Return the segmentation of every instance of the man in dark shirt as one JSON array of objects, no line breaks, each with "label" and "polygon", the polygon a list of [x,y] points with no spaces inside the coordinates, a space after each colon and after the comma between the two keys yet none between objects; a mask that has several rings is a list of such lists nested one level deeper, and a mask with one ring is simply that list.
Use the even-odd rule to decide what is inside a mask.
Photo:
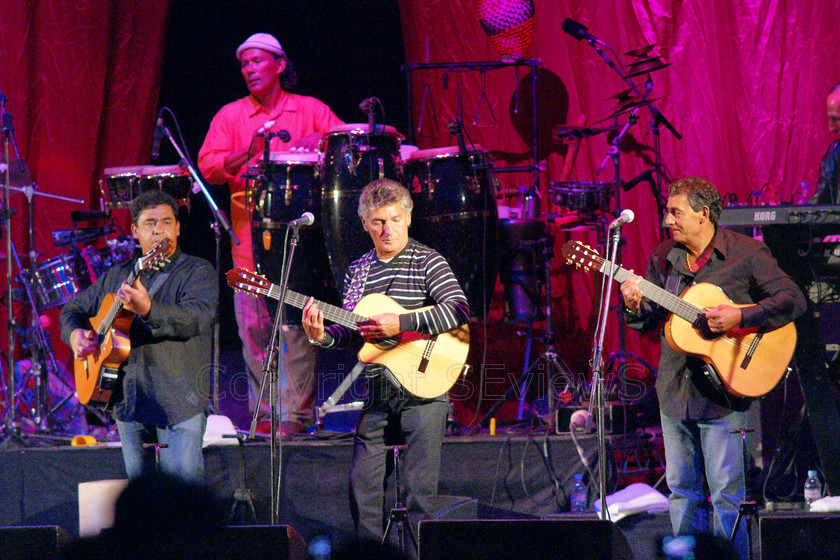
[{"label": "man in dark shirt", "polygon": [[168,447],[160,449],[160,463],[164,471],[190,481],[202,482],[204,468],[202,448],[211,365],[211,327],[218,301],[218,284],[216,272],[209,262],[181,252],[176,243],[180,230],[177,202],[169,195],[160,191],[148,191],[131,202],[132,232],[145,254],[165,238],[169,239],[173,251],[168,263],[156,270],[145,270],[133,286],[125,283],[137,259],[112,268],[93,285],[63,307],[61,314],[61,339],[70,346],[77,360],[98,352],[99,343],[96,333],[90,329],[90,318],[97,315],[106,294],[113,293],[127,311],[135,314],[128,335],[132,350],[122,365],[122,390],[113,412],[118,427],[127,474],[133,478],[154,467],[154,454],[142,448],[144,443],[166,443]]},{"label": "man in dark shirt", "polygon": [[[819,180],[816,191],[809,201],[810,204],[840,204],[840,165],[840,138],[831,144],[822,159],[819,174]],[[827,114],[829,121],[829,130],[835,134],[840,134],[840,82],[831,88],[827,97]]]},{"label": "man in dark shirt", "polygon": [[[821,470],[829,495],[837,496],[840,491],[840,415],[832,373],[826,364],[824,343],[820,339],[819,313],[821,304],[831,302],[832,292],[840,291],[840,287],[830,278],[823,278],[815,258],[803,258],[803,254],[819,254],[820,240],[824,243],[840,243],[840,225],[831,223],[819,224],[807,223],[799,226],[787,224],[763,226],[762,231],[763,239],[771,249],[781,268],[788,273],[806,294],[810,294],[809,310],[795,323],[799,335],[795,357],[797,374],[802,392],[811,433],[819,455]],[[808,204],[840,204],[840,138],[830,144],[821,161],[817,189]],[[826,105],[830,132],[840,135],[840,82],[828,92]],[[814,290],[814,285],[824,287]],[[834,284],[831,289],[823,289]]]},{"label": "man in dark shirt", "polygon": [[[370,234],[375,248],[351,264],[345,276],[343,300],[345,309],[352,310],[364,295],[386,294],[410,312],[402,313],[385,312],[370,317],[369,323],[361,325],[359,333],[369,339],[394,337],[407,332],[438,334],[453,329],[469,321],[468,302],[446,260],[437,252],[409,238],[408,232],[413,204],[410,194],[402,185],[388,179],[381,179],[368,184],[360,195],[358,212],[364,229]],[[357,425],[351,469],[351,510],[360,536],[383,538],[384,483],[386,472],[386,428],[390,435],[395,429],[404,436],[407,447],[402,460],[403,481],[408,492],[407,507],[411,511],[429,514],[438,485],[442,444],[447,412],[446,394],[434,399],[419,399],[390,383],[388,370],[381,365],[368,364],[365,371],[368,383],[367,399]],[[354,340],[354,331],[337,323],[324,327],[323,314],[311,298],[303,312],[303,326],[311,342],[323,347],[336,348],[347,346]],[[426,306],[432,306],[422,311],[412,311]]]},{"label": "man in dark shirt", "polygon": [[[743,307],[721,305],[705,309],[709,329],[714,333],[721,333],[737,327],[780,327],[796,319],[807,308],[804,296],[790,277],[781,271],[765,245],[749,237],[716,226],[722,208],[719,192],[708,180],[689,176],[670,185],[665,223],[673,237],[656,248],[647,265],[646,279],[676,295],[695,283],[706,282],[717,285],[734,304],[753,304]],[[713,386],[703,373],[704,360],[680,354],[667,343],[663,329],[661,355],[656,387],[659,399],[666,458],[666,477],[671,493],[669,504],[673,531],[675,535],[710,532],[703,481],[704,468],[715,516],[714,533],[727,538],[732,533],[739,505],[745,494],[744,469],[740,437],[728,432],[746,427],[746,409],[749,403],[730,396]],[[628,327],[643,332],[659,326],[668,315],[666,310],[646,299],[640,287],[641,277],[634,277],[621,284]],[[746,557],[746,526],[741,523],[735,545],[741,557]]]}]

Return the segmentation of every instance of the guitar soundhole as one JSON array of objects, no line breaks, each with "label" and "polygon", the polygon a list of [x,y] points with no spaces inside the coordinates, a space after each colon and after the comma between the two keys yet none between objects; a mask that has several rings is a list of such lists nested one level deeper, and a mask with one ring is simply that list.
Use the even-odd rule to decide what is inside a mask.
[{"label": "guitar soundhole", "polygon": [[693,324],[694,328],[698,331],[701,337],[706,340],[714,340],[721,337],[725,333],[716,333],[711,331],[708,325],[705,315],[701,314],[696,319]]}]

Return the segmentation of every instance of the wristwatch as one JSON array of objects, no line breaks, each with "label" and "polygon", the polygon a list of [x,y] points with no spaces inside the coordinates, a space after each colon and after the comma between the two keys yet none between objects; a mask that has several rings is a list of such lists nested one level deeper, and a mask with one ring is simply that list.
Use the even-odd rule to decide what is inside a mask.
[{"label": "wristwatch", "polygon": [[318,346],[322,346],[323,340],[321,341],[317,341],[314,339],[310,337],[307,337],[310,344]]}]

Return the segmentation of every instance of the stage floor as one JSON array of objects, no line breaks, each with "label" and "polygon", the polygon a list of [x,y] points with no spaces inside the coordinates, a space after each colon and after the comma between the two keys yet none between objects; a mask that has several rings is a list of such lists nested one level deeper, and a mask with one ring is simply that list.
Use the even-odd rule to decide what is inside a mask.
[{"label": "stage floor", "polygon": [[[569,436],[478,435],[474,436],[447,437],[444,441],[440,493],[454,498],[442,500],[442,510],[473,499],[488,511],[507,512],[501,515],[541,517],[565,511],[574,473],[586,472]],[[88,447],[48,446],[10,447],[0,453],[0,526],[59,525],[72,535],[78,535],[78,484],[87,481],[126,478],[119,447],[100,445]],[[301,441],[284,441],[280,449],[282,467],[280,521],[291,525],[305,536],[320,532],[349,534],[354,529],[348,506],[348,476],[352,447],[351,436],[346,433],[327,432]],[[270,519],[269,445],[265,442],[255,442],[240,446],[233,440],[231,445],[212,445],[205,448],[206,481],[221,498],[232,501],[235,489],[248,488],[252,492],[258,523],[268,523]],[[581,436],[579,440],[590,465],[597,465],[597,439],[593,436]],[[590,489],[590,500],[595,500],[595,491]]]},{"label": "stage floor", "polygon": [[[570,435],[523,435],[516,432],[495,435],[449,436],[444,439],[438,519],[570,519],[567,496],[571,490],[573,474],[586,472]],[[70,447],[66,445],[16,446],[9,442],[0,455],[0,526],[58,525],[74,537],[79,531],[78,483],[89,481],[126,478],[119,446]],[[282,469],[279,523],[291,525],[307,542],[317,535],[327,535],[335,542],[349,539],[354,530],[348,504],[348,477],[352,446],[351,435],[343,432],[326,432],[302,440],[284,441],[280,449]],[[233,439],[230,444],[205,447],[207,484],[233,508],[235,489],[246,488],[252,492],[257,521],[244,518],[246,508],[236,508],[236,524],[269,524],[270,518],[269,443],[261,441],[240,445]],[[668,514],[640,514],[623,519],[618,523],[636,559],[656,557],[656,540],[670,533]],[[586,459],[597,470],[597,437],[590,435],[578,437]],[[609,465],[608,489],[615,488],[615,464]],[[755,551],[759,549],[758,526],[753,524]],[[596,484],[590,484],[590,504],[596,499]],[[386,503],[394,503],[392,494]]]}]

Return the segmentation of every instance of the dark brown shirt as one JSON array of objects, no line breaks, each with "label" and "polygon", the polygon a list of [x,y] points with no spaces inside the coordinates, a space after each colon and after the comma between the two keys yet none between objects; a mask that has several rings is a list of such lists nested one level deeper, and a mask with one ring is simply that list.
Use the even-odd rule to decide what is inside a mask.
[{"label": "dark brown shirt", "polygon": [[[807,307],[804,295],[791,278],[780,269],[766,245],[749,237],[718,227],[709,261],[698,272],[690,272],[685,265],[687,248],[671,239],[656,247],[647,265],[646,279],[664,289],[673,270],[679,280],[678,285],[672,292],[679,294],[691,285],[703,282],[718,285],[734,304],[757,304],[742,309],[742,328],[762,326],[772,328],[787,324],[802,315]],[[661,411],[670,418],[699,420],[719,418],[733,411],[746,409],[748,402],[730,397],[709,382],[703,373],[704,362],[700,359],[683,355],[672,349],[665,339],[664,330],[661,335],[661,355],[656,385]],[[627,325],[634,330],[644,332],[660,326],[669,314],[667,310],[645,299],[639,314],[624,313]]]}]

